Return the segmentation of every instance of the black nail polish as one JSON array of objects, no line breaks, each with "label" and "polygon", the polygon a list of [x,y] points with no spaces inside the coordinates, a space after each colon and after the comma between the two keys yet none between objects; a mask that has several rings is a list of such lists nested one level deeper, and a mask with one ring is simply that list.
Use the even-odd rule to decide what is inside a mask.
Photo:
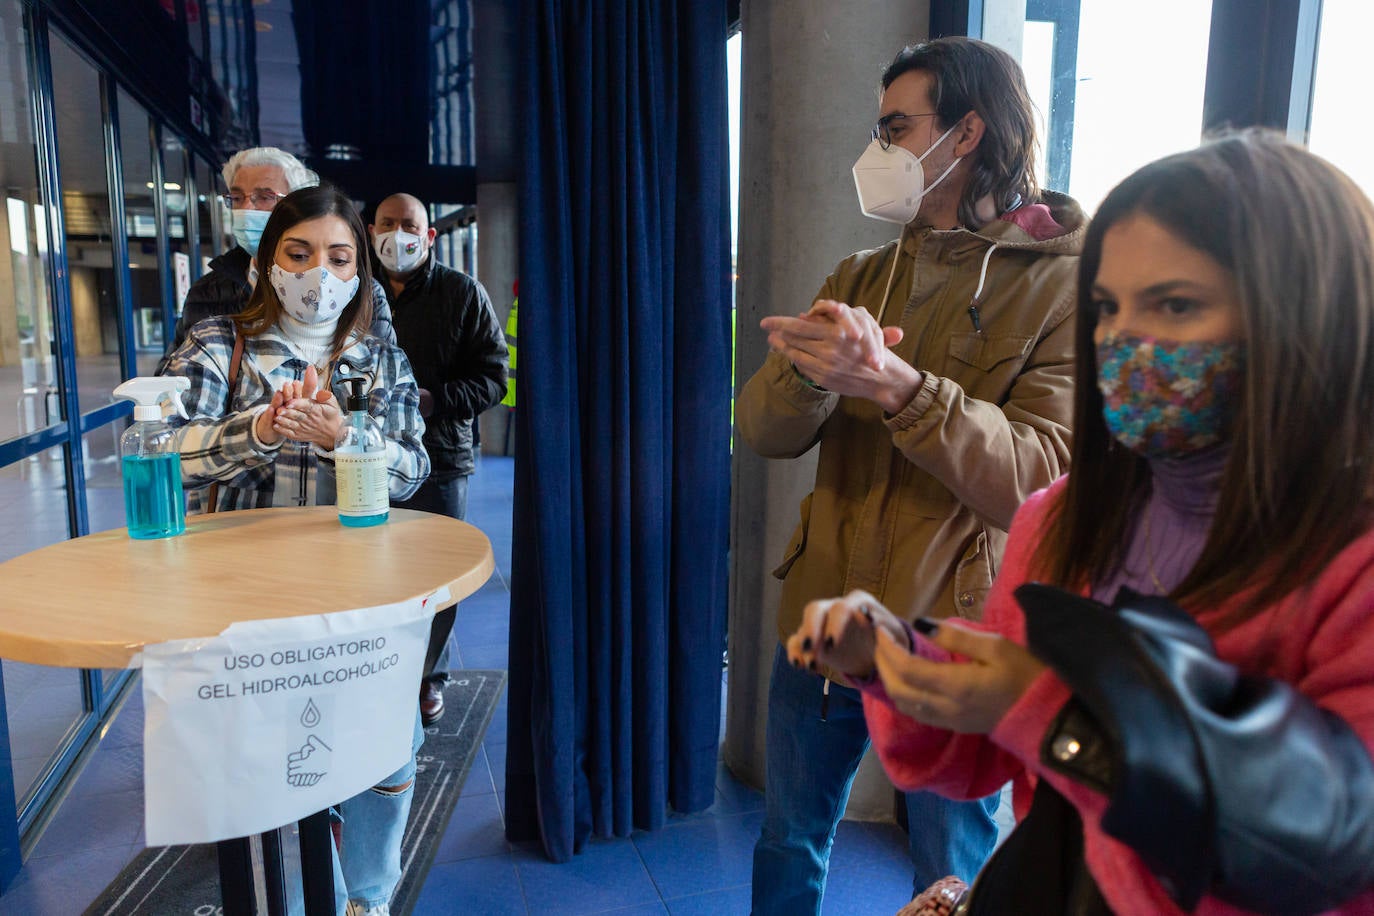
[{"label": "black nail polish", "polygon": [[913,629],[920,634],[924,636],[930,636],[936,633],[939,627],[938,622],[930,618],[924,617],[917,617],[911,624]]},{"label": "black nail polish", "polygon": [[813,647],[813,642],[810,636],[804,638],[802,645],[802,650],[805,652],[810,652]]},{"label": "black nail polish", "polygon": [[810,671],[815,672],[817,671],[817,665],[814,659],[809,662],[808,666]]},{"label": "black nail polish", "polygon": [[792,664],[795,669],[801,670],[803,666],[801,660],[798,658],[792,660]]},{"label": "black nail polish", "polygon": [[835,644],[834,638],[828,635],[825,640],[825,649],[828,651],[833,649]]}]

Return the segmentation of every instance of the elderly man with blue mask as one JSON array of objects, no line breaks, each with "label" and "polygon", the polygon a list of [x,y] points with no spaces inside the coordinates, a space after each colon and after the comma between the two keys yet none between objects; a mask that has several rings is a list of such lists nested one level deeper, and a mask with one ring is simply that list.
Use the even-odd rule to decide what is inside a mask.
[{"label": "elderly man with blue mask", "polygon": [[[237,245],[209,262],[209,270],[190,287],[167,354],[172,353],[183,343],[191,327],[203,319],[237,313],[245,306],[256,280],[254,263],[261,234],[276,203],[292,191],[320,184],[319,176],[291,154],[273,147],[259,147],[239,151],[229,158],[221,172],[227,191],[222,198],[230,209],[231,231]],[[371,333],[389,342],[396,343],[389,306],[381,286],[374,281],[374,316]]]}]

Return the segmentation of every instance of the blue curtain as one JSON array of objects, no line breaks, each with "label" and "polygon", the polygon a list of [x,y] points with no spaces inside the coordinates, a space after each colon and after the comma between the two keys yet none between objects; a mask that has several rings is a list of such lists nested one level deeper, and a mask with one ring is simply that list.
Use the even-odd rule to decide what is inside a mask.
[{"label": "blue curtain", "polygon": [[517,412],[507,771],[507,835],[514,840],[540,839],[549,858],[564,862],[590,838],[661,827],[668,808],[698,811],[714,801],[726,605],[729,483],[730,313],[725,3],[700,0],[522,0],[519,111],[523,157],[520,185],[520,385]]}]

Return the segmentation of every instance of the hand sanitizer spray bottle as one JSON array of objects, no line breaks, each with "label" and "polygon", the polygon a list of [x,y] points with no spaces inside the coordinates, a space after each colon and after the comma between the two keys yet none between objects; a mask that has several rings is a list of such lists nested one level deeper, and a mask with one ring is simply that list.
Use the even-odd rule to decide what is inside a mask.
[{"label": "hand sanitizer spray bottle", "polygon": [[134,422],[121,436],[120,447],[126,518],[129,536],[135,539],[155,539],[179,535],[185,531],[185,506],[181,476],[180,456],[176,448],[174,429],[164,421],[160,401],[166,397],[182,417],[187,417],[179,393],[190,388],[188,378],[169,377],[138,377],[125,382],[114,390],[114,397],[134,401]]},{"label": "hand sanitizer spray bottle", "polygon": [[347,403],[348,420],[334,449],[338,514],[341,524],[351,527],[373,526],[386,522],[389,516],[389,494],[385,439],[377,422],[368,413],[369,398],[363,388],[367,379],[351,375],[341,380],[351,388]]}]

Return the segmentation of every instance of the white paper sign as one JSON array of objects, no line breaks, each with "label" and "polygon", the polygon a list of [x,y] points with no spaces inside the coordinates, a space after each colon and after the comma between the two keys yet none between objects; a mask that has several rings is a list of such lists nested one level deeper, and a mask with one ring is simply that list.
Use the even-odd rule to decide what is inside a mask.
[{"label": "white paper sign", "polygon": [[144,756],[146,835],[149,846],[209,842],[268,831],[322,810],[365,790],[401,767],[409,757],[417,711],[416,685],[420,680],[434,610],[449,603],[447,590],[424,599],[332,614],[236,623],[214,638],[171,642],[145,647],[142,656],[145,715]]}]

